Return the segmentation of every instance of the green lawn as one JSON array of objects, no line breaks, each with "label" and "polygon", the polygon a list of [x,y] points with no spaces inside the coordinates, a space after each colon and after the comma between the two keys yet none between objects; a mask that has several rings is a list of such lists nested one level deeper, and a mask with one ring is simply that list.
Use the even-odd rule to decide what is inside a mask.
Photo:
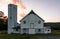
[{"label": "green lawn", "polygon": [[7,34],[7,32],[5,31],[0,31],[0,39],[29,39],[34,36],[30,35],[24,34],[23,35],[19,34]]},{"label": "green lawn", "polygon": [[0,34],[0,39],[24,39],[25,38],[27,39],[31,36],[26,35],[14,34],[9,34],[11,35],[5,34]]},{"label": "green lawn", "polygon": [[50,34],[38,34],[32,35],[22,34],[24,35],[18,34],[7,34],[7,32],[5,31],[0,31],[0,39],[30,39],[35,38],[39,36],[43,37],[44,36],[53,36],[60,35],[60,32],[54,31]]}]

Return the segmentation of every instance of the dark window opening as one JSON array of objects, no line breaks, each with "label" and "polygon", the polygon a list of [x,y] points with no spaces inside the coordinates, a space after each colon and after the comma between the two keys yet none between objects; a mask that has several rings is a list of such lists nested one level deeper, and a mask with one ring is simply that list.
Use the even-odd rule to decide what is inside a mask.
[{"label": "dark window opening", "polygon": [[49,31],[49,30],[48,29],[48,31]]},{"label": "dark window opening", "polygon": [[42,22],[39,20],[38,23],[39,24]]},{"label": "dark window opening", "polygon": [[42,31],[40,30],[42,29],[38,29],[38,32]]},{"label": "dark window opening", "polygon": [[12,28],[16,31],[18,31],[20,28],[20,26],[17,26]]},{"label": "dark window opening", "polygon": [[25,27],[23,30],[27,30]]},{"label": "dark window opening", "polygon": [[18,29],[15,30],[18,31]]},{"label": "dark window opening", "polygon": [[26,24],[26,21],[23,21],[24,24]]}]

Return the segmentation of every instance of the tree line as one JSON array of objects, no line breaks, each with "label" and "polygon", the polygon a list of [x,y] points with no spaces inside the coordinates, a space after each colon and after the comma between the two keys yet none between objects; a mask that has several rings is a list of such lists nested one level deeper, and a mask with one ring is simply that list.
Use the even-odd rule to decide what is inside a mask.
[{"label": "tree line", "polygon": [[60,30],[60,22],[58,23],[44,23],[44,26],[50,26],[52,30]]},{"label": "tree line", "polygon": [[7,24],[8,19],[0,19],[0,31],[3,30],[7,30],[7,29],[8,25],[7,27],[8,22]]}]

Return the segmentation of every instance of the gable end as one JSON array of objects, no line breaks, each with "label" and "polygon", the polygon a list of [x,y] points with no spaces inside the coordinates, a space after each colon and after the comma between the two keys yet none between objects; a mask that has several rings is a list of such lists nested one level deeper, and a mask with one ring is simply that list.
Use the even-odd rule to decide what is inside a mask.
[{"label": "gable end", "polygon": [[28,15],[33,14],[40,18],[43,22],[44,20],[40,17],[32,10],[31,10],[29,14],[24,17],[24,18],[20,20],[20,22],[28,16]]}]

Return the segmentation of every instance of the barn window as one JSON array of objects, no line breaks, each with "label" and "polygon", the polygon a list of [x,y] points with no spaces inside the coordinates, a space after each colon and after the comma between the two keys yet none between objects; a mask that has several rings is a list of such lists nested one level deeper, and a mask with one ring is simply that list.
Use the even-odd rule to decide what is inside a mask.
[{"label": "barn window", "polygon": [[18,29],[15,30],[18,31]]},{"label": "barn window", "polygon": [[39,20],[38,23],[39,24],[42,22]]},{"label": "barn window", "polygon": [[42,29],[38,29],[38,32],[42,31],[40,30]]},{"label": "barn window", "polygon": [[49,29],[48,31],[50,31]]},{"label": "barn window", "polygon": [[24,24],[26,24],[26,21],[23,21]]},{"label": "barn window", "polygon": [[25,28],[22,30],[26,31],[28,29]]}]

